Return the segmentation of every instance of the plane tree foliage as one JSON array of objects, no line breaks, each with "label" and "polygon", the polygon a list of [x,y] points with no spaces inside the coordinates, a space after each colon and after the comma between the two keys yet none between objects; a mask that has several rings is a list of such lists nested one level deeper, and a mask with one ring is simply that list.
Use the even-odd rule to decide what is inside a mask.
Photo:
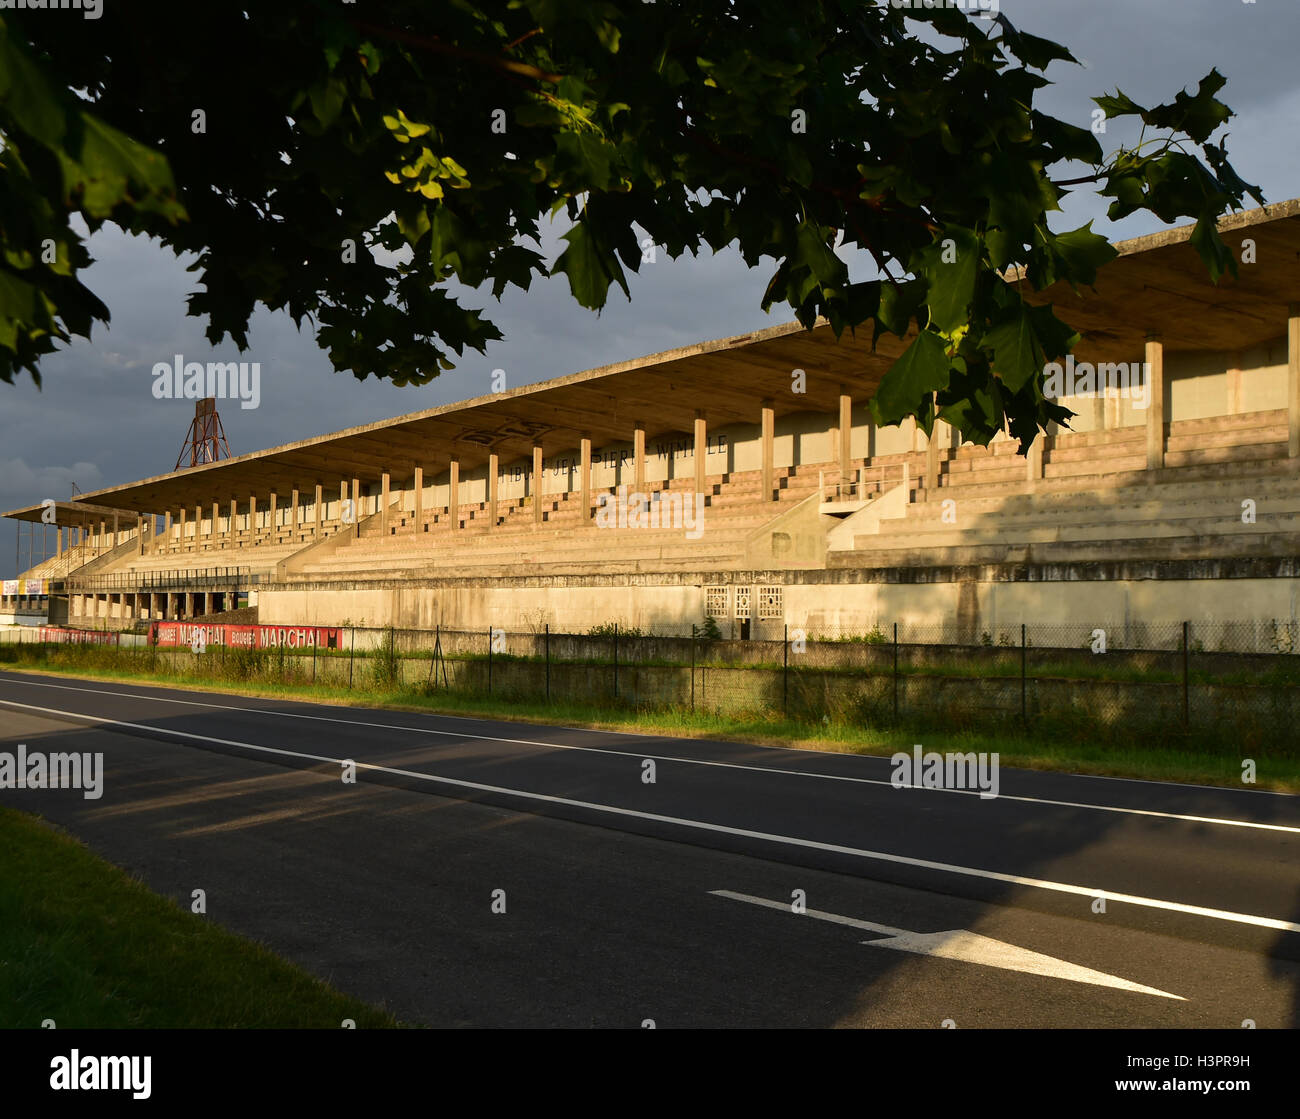
[{"label": "plane tree foliage", "polygon": [[[1049,66],[1075,63],[1066,47],[1018,29],[1005,16],[973,18],[956,9],[901,9],[871,0],[619,0],[564,0],[241,3],[106,3],[98,20],[74,10],[5,11],[0,22],[0,377],[39,376],[40,359],[110,318],[105,296],[86,287],[87,237],[108,221],[184,255],[198,280],[187,311],[205,321],[208,340],[246,347],[249,318],[259,303],[309,327],[337,370],[420,385],[501,335],[482,306],[509,288],[562,272],[579,304],[598,311],[640,266],[646,237],[670,258],[733,246],[768,279],[761,306],[787,305],[800,322],[911,338],[871,402],[879,423],[915,416],[928,433],[938,412],[977,444],[1006,429],[1023,442],[1070,413],[1043,396],[1043,364],[1070,352],[1079,337],[1049,306],[1026,298],[1058,282],[1085,289],[1116,252],[1091,226],[1054,233],[1048,222],[1070,189],[1096,190],[1115,219],[1146,210],[1164,222],[1195,220],[1194,244],[1214,281],[1237,268],[1215,221],[1260,193],[1231,168],[1221,133],[1232,112],[1217,98],[1225,80],[1215,71],[1165,104],[1145,108],[1118,91],[1081,106],[1078,120],[1055,119],[1034,106]],[[1106,152],[1102,121],[1141,121],[1140,138]],[[542,224],[554,219],[566,230],[557,260],[541,254]],[[851,283],[844,254],[868,253],[872,280]]]}]

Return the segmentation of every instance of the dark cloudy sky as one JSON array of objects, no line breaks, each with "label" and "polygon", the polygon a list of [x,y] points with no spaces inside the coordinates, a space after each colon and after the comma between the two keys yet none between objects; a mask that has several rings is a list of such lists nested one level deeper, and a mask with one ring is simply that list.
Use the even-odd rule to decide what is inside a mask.
[{"label": "dark cloudy sky", "polygon": [[[182,263],[153,245],[105,229],[90,242],[96,261],[85,280],[112,309],[112,326],[44,361],[42,390],[26,378],[11,387],[0,384],[0,511],[69,494],[72,482],[88,491],[172,469],[194,407],[191,401],[156,401],[150,393],[152,365],[179,353],[194,361],[259,360],[262,370],[260,408],[243,411],[230,401],[221,410],[232,452],[237,454],[488,392],[491,370],[503,368],[511,387],[713,337],[735,334],[788,319],[788,312],[764,316],[758,305],[772,269],[748,270],[735,252],[645,265],[631,280],[631,304],[616,289],[600,317],[573,303],[564,277],[534,284],[528,294],[510,290],[496,306],[488,294],[478,301],[506,336],[482,355],[469,351],[459,367],[425,388],[401,388],[333,373],[325,354],[285,316],[260,312],[253,320],[250,351],[240,356],[233,345],[208,346],[201,321],[185,315],[185,296],[197,285]],[[1300,39],[1300,0],[1002,0],[1002,10],[1019,28],[1066,43],[1085,66],[1054,65],[1038,106],[1057,116],[1087,126],[1094,96],[1120,88],[1142,104],[1167,100],[1217,66],[1229,81],[1221,96],[1239,114],[1229,125],[1229,152],[1242,177],[1261,185],[1269,203],[1300,196],[1300,72],[1294,55]],[[1139,235],[1159,228],[1155,218],[1140,216],[1112,227],[1095,195],[1073,197],[1055,227],[1069,229],[1091,218],[1112,239]],[[0,529],[0,573],[14,575],[14,528],[6,521]],[[556,237],[543,246],[554,260]]]}]

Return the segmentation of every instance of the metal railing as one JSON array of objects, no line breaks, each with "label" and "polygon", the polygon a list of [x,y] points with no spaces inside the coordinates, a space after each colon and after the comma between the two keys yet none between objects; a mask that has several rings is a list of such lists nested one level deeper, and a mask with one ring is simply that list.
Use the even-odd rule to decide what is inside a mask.
[{"label": "metal railing", "polygon": [[906,461],[896,464],[882,464],[871,467],[860,467],[854,471],[849,479],[842,477],[828,487],[826,480],[826,470],[819,471],[819,494],[821,502],[848,501],[868,501],[888,491],[894,485],[901,485],[910,491],[910,465]]},{"label": "metal railing", "polygon": [[260,584],[268,574],[246,567],[232,566],[179,571],[157,571],[125,572],[74,577],[54,583],[54,590],[70,593],[154,592],[172,590],[190,590],[239,588]]}]

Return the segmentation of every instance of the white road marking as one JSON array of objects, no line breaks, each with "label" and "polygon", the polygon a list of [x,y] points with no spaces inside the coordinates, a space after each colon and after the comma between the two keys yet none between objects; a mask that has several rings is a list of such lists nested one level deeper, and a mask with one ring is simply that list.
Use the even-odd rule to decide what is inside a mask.
[{"label": "white road marking", "polygon": [[[247,715],[267,715],[365,728],[402,731],[417,734],[537,747],[555,750],[583,752],[701,766],[876,786],[893,787],[889,780],[857,777],[637,752],[463,732],[237,706],[46,683],[30,682],[31,686],[236,712]],[[997,797],[980,803],[995,804],[999,800],[1175,820],[1204,824],[1300,834],[1300,826],[1166,812],[1155,810],[1048,799],[999,793]],[[944,793],[979,797],[980,790],[910,787],[903,791]],[[13,702],[0,699],[0,704]]]},{"label": "white road marking", "polygon": [[[926,934],[890,927],[813,909],[808,909],[800,915],[885,935],[884,939],[864,941],[866,945],[977,964],[1184,1001],[1184,997],[1132,982],[1125,979],[965,930],[952,930]],[[712,890],[713,895],[791,913],[790,904],[726,890]]]},{"label": "white road marking", "polygon": [[867,859],[917,867],[1095,899],[1101,897],[1117,902],[1289,932],[1300,932],[1300,924],[1270,917],[1240,913],[1006,873],[842,845],[642,811],[368,763],[175,730],[162,731],[147,725],[3,700],[0,703],[58,717],[142,731],[151,737],[165,736],[208,742],[258,752],[341,766],[344,761],[351,761],[358,771],[366,770],[483,792],[498,793],[534,801],[580,808],[600,813],[669,824],[688,828]]}]

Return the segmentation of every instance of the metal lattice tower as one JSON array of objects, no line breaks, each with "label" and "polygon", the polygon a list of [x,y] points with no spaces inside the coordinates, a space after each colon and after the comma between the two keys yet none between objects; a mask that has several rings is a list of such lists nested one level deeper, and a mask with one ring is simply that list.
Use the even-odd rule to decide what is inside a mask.
[{"label": "metal lattice tower", "polygon": [[[177,460],[175,469],[179,469],[184,465],[194,466],[214,462],[231,457],[228,444],[216,406],[215,396],[197,400],[195,414]],[[188,452],[189,462],[185,462]]]}]

